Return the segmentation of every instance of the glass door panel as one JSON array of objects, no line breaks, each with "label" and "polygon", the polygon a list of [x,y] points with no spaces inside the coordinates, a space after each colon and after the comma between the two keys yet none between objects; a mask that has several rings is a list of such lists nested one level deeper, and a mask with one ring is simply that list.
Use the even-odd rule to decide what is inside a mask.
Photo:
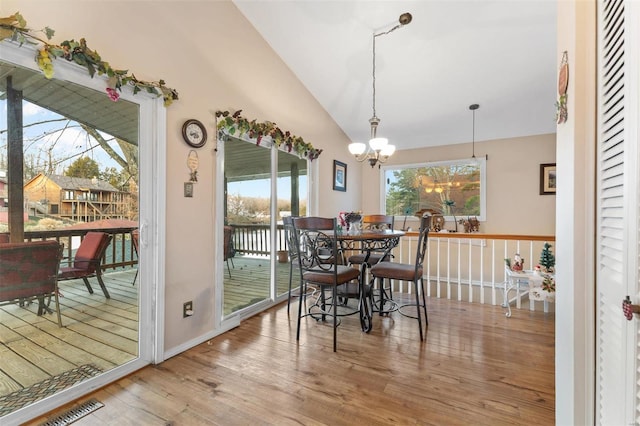
[{"label": "glass door panel", "polygon": [[[115,103],[105,94],[67,81],[47,80],[41,73],[0,60],[0,93],[12,93],[0,98],[0,110],[14,113],[0,115],[0,235],[13,234],[13,240],[56,240],[64,244],[63,267],[72,259],[87,231],[97,230],[111,234],[111,242],[106,252],[102,277],[106,290],[102,290],[95,276],[87,278],[95,292],[90,294],[82,279],[58,280],[60,310],[63,327],[58,327],[55,313],[38,313],[38,301],[30,304],[0,300],[0,336],[0,351],[5,362],[0,363],[0,395],[8,404],[0,404],[0,417],[64,390],[70,386],[110,371],[139,358],[140,317],[139,289],[141,281],[137,275],[137,253],[132,245],[131,235],[138,227],[139,210],[138,195],[138,167],[139,105],[122,99]],[[7,186],[7,175],[15,175],[11,168],[22,162],[24,166],[18,185]],[[20,199],[22,214],[10,216],[11,202]],[[42,383],[47,383],[48,392],[42,392]],[[8,138],[9,134],[21,136]]]},{"label": "glass door panel", "polygon": [[272,258],[271,237],[271,186],[272,180],[271,149],[230,137],[225,143],[224,153],[225,217],[225,225],[232,228],[232,247],[227,247],[228,256],[225,257],[223,315],[227,316],[271,297],[271,270]]},{"label": "glass door panel", "polygon": [[277,196],[277,239],[278,261],[276,269],[276,294],[279,296],[287,294],[289,286],[290,273],[292,273],[292,288],[297,288],[300,280],[295,278],[296,270],[291,268],[290,260],[288,259],[286,241],[283,226],[283,216],[306,216],[307,210],[307,196],[308,180],[307,159],[301,159],[296,155],[283,151],[278,151]]}]

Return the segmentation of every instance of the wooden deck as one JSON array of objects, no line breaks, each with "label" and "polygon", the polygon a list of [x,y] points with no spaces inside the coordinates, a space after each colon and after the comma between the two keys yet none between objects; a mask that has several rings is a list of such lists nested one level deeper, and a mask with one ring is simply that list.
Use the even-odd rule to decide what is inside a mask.
[{"label": "wooden deck", "polygon": [[[258,257],[238,256],[233,258],[233,266],[231,266],[231,279],[225,264],[224,277],[224,314],[226,315],[264,299],[269,297],[270,273],[270,265],[271,259],[268,257]],[[279,263],[276,258],[272,260],[276,265],[277,289],[277,295],[285,294],[288,290],[289,271],[290,263]],[[296,274],[300,274],[294,268],[294,277],[293,286],[297,286]]]},{"label": "wooden deck", "polygon": [[[0,397],[9,398],[19,395],[21,399],[29,402],[31,397],[41,398],[49,395],[43,394],[18,393],[55,376],[62,375],[84,366],[91,366],[94,376],[138,357],[138,289],[132,283],[135,271],[130,270],[125,272],[114,272],[104,275],[112,299],[106,300],[96,282],[93,295],[89,294],[82,280],[63,281],[59,283],[61,295],[60,300],[63,328],[58,327],[55,313],[37,316],[37,302],[23,308],[17,305],[8,305],[0,307]],[[2,410],[8,409],[14,401],[3,400]],[[63,387],[73,384],[66,382]]]}]

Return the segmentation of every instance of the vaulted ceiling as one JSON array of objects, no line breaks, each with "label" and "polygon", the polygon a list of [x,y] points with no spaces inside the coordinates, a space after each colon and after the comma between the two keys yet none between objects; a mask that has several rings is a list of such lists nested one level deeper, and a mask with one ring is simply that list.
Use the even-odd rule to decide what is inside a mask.
[{"label": "vaulted ceiling", "polygon": [[554,133],[557,71],[559,62],[556,51],[556,2],[548,0],[524,0],[322,1],[273,1],[233,0],[238,8],[353,141],[367,141],[370,134],[369,119],[372,115],[373,34],[393,28],[402,12],[410,12],[414,18],[411,23],[389,34],[376,38],[376,114],[381,120],[377,135],[387,137],[400,149],[471,142],[473,137],[471,104],[481,104],[475,116],[475,141]]}]

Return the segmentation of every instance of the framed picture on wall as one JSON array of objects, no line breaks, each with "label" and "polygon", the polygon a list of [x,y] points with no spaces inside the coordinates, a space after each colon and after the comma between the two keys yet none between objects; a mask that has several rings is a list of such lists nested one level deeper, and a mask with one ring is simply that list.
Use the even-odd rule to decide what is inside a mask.
[{"label": "framed picture on wall", "polygon": [[345,192],[346,190],[347,168],[346,164],[336,160],[334,160],[333,167],[333,189],[337,191],[341,191]]},{"label": "framed picture on wall", "polygon": [[556,163],[549,163],[545,164],[540,164],[540,195],[548,195],[556,193]]}]

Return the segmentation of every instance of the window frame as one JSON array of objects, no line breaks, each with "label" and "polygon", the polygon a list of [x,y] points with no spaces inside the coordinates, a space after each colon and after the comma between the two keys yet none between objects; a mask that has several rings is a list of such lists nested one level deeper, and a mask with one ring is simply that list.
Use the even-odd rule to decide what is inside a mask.
[{"label": "window frame", "polygon": [[[468,164],[474,161],[473,158],[460,158],[462,159],[442,160],[418,163],[400,164],[387,165],[383,164],[380,168],[380,211],[386,212],[386,203],[387,199],[386,186],[386,172],[393,170],[400,170],[430,167],[439,167],[444,166]],[[477,217],[480,222],[485,222],[487,215],[487,206],[486,202],[487,192],[486,188],[487,172],[486,167],[487,157],[476,157],[475,160],[477,162],[480,172],[480,213]],[[444,217],[446,221],[454,221],[452,214]],[[405,216],[395,216],[396,222],[404,220]],[[459,219],[465,216],[455,216]]]}]

